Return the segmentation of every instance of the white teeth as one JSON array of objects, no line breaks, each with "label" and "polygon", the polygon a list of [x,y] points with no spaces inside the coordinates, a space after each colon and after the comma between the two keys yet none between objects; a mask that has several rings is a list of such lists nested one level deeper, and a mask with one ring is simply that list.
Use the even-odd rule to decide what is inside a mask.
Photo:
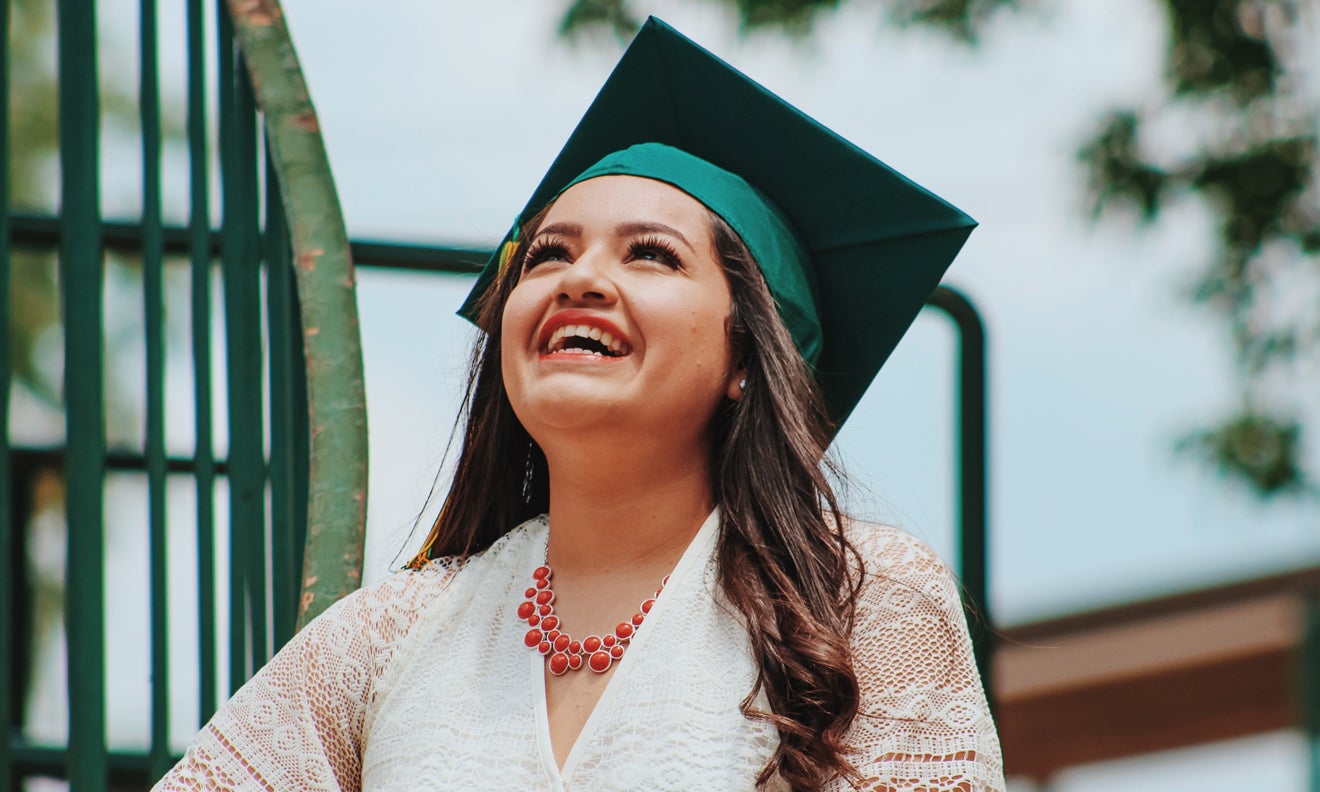
[{"label": "white teeth", "polygon": [[564,348],[564,339],[571,337],[578,337],[597,341],[614,355],[619,356],[627,353],[629,347],[621,340],[615,338],[612,334],[597,327],[585,325],[566,325],[552,332],[547,345],[547,352],[553,353],[593,354],[600,355],[601,353],[579,348]]}]

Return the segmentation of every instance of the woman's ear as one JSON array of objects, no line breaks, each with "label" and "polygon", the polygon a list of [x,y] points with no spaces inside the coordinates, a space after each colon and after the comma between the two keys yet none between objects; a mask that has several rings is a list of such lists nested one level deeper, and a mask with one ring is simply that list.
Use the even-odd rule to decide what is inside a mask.
[{"label": "woman's ear", "polygon": [[731,374],[727,385],[726,394],[729,399],[733,401],[739,401],[741,398],[747,386],[747,373],[745,369],[738,369]]}]

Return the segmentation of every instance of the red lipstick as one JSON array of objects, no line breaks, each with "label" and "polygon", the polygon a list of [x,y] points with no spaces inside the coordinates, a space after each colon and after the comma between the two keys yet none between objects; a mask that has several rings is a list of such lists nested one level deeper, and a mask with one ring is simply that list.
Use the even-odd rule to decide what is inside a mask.
[{"label": "red lipstick", "polygon": [[544,357],[551,339],[555,331],[565,326],[586,326],[600,329],[630,347],[631,345],[627,337],[620,328],[612,322],[593,312],[581,309],[565,309],[552,315],[541,328],[538,337],[538,349]]}]

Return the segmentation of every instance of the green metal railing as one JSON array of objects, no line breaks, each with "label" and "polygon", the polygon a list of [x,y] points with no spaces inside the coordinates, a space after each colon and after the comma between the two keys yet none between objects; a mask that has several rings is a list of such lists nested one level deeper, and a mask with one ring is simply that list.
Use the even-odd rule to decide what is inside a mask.
[{"label": "green metal railing", "polygon": [[[0,779],[0,789],[14,789],[36,774],[67,778],[72,789],[142,788],[176,761],[170,745],[169,561],[171,540],[180,530],[166,520],[169,481],[188,476],[195,486],[199,725],[294,633],[300,613],[308,618],[359,584],[366,483],[365,409],[351,258],[320,135],[276,1],[216,2],[216,29],[208,36],[204,0],[185,0],[187,35],[187,144],[191,203],[187,227],[166,229],[162,217],[162,111],[157,2],[139,0],[138,120],[141,128],[141,217],[137,223],[105,223],[100,215],[101,100],[97,70],[97,8],[94,0],[57,0],[60,196],[58,217],[13,215],[10,175],[11,2],[0,10],[0,153],[4,206],[0,225],[0,405],[10,405],[12,388],[11,252],[56,257],[64,349],[63,384],[64,443],[46,448],[12,448],[8,409],[0,409]],[[145,480],[150,684],[148,746],[144,752],[108,750],[105,676],[107,583],[105,519],[107,472],[130,472]],[[26,737],[22,700],[32,672],[32,584],[27,566],[37,482],[44,475],[62,480],[67,542],[63,596],[67,653],[68,745],[39,745]],[[145,358],[143,435],[139,449],[106,448],[106,255],[115,255],[140,271]],[[166,270],[183,266],[190,276],[191,356],[195,403],[192,456],[166,454]],[[218,600],[216,487],[228,484],[227,632]],[[224,341],[227,458],[216,459],[215,417],[214,343]],[[223,339],[213,338],[212,276],[218,269],[223,286]],[[221,186],[222,222],[212,230],[210,190],[214,178]],[[219,172],[212,168],[211,142],[219,142]],[[308,378],[304,355],[324,373]],[[207,86],[208,63],[216,69],[217,85]],[[217,99],[218,118],[207,118],[210,99]],[[223,651],[229,678],[220,680]]]}]

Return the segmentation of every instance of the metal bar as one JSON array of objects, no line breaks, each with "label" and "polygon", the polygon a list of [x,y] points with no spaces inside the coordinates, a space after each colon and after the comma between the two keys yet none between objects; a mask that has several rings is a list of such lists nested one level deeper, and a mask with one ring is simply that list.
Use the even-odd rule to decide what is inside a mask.
[{"label": "metal bar", "polygon": [[[17,744],[12,747],[15,770],[25,773],[56,777],[64,777],[67,751],[63,748]],[[121,789],[132,786],[145,786],[156,779],[148,777],[149,756],[138,752],[110,751],[107,755],[107,765],[112,787]],[[173,754],[170,761],[177,762],[182,756]]]},{"label": "metal bar", "polygon": [[[10,448],[11,462],[17,465],[34,465],[54,469],[62,468],[66,457],[66,449],[59,447],[40,447],[16,446]],[[121,472],[144,472],[148,469],[146,457],[139,453],[123,451],[109,451],[105,456],[105,468],[110,471]],[[197,470],[196,458],[167,457],[165,471],[170,474],[195,474]],[[212,462],[211,469],[221,475],[227,475],[228,464],[224,459]]]},{"label": "metal bar", "polygon": [[[17,249],[46,250],[58,247],[60,237],[58,217],[15,212],[10,218],[14,245]],[[141,251],[143,243],[143,227],[140,223],[121,221],[103,221],[101,233],[104,250],[136,255]],[[193,230],[191,222],[189,226],[162,226],[163,251],[169,255],[189,255],[194,247]],[[219,232],[209,230],[209,218],[202,216],[204,250],[213,258],[221,253],[221,240]],[[189,102],[189,146],[193,145],[191,96]],[[199,142],[206,143],[205,127],[201,126]],[[199,123],[205,124],[205,107],[203,106]],[[201,175],[207,174],[204,160]]]},{"label": "metal bar", "polygon": [[[427,245],[383,242],[370,240],[352,240],[349,245],[354,266],[459,275],[476,275],[493,251],[488,249],[446,244]],[[12,216],[13,243],[17,248],[38,250],[54,248],[59,244],[59,218],[20,213]],[[140,252],[142,244],[142,228],[140,224],[125,222],[106,222],[101,226],[105,249],[128,253]],[[187,255],[193,250],[192,227],[164,226],[163,231],[164,250],[168,255]],[[221,249],[221,235],[217,231],[206,236],[206,250],[213,256],[219,256]]]},{"label": "metal bar", "polygon": [[295,632],[299,578],[294,563],[293,540],[296,516],[294,504],[299,496],[295,488],[294,459],[303,451],[296,446],[294,428],[298,406],[293,397],[292,372],[302,364],[301,355],[295,356],[298,335],[293,316],[293,283],[283,205],[279,195],[278,178],[268,153],[266,166],[266,201],[265,256],[266,266],[271,435],[269,469],[271,511],[273,642],[276,647],[282,646]]},{"label": "metal bar", "polygon": [[267,138],[277,170],[293,240],[306,360],[311,439],[308,529],[299,620],[301,625],[360,584],[367,490],[365,391],[354,285],[355,277],[341,211],[314,109],[277,0],[230,0],[229,6],[267,121]]},{"label": "metal bar", "polygon": [[1303,614],[1303,631],[1297,666],[1297,670],[1302,727],[1309,750],[1309,789],[1313,792],[1320,792],[1320,591],[1311,591],[1304,601]]},{"label": "metal bar", "polygon": [[163,277],[164,273],[161,203],[161,130],[156,0],[140,0],[140,80],[139,97],[143,161],[143,269],[146,365],[146,419],[144,444],[148,473],[148,501],[151,650],[151,717],[149,773],[157,778],[170,768],[168,747],[169,701],[168,603],[168,563],[166,529],[166,475],[164,381],[165,354]]},{"label": "metal bar", "polygon": [[[238,462],[230,451],[238,478],[231,477],[241,501],[244,514],[240,526],[246,530],[245,570],[249,631],[249,673],[255,673],[269,658],[267,579],[266,469],[264,425],[263,371],[262,280],[259,177],[262,165],[255,97],[240,48],[235,67],[235,109],[238,133],[237,139],[241,250],[233,275],[238,299],[236,307],[237,337],[232,330],[227,332],[228,344],[237,348],[243,369],[237,383],[239,400],[230,402],[230,419],[238,418],[241,435]],[[226,304],[230,303],[231,293],[226,287]]]},{"label": "metal bar", "polygon": [[64,387],[67,435],[66,489],[67,541],[66,607],[69,711],[69,778],[72,792],[92,792],[106,787],[104,655],[103,496],[105,433],[103,390],[103,254],[100,243],[99,172],[99,106],[96,52],[96,10],[94,0],[58,0],[58,44],[62,235],[60,251],[60,284],[65,335]]},{"label": "metal bar", "polygon": [[451,245],[429,245],[389,243],[359,240],[351,242],[351,257],[356,266],[362,266],[463,275],[474,275],[480,272],[485,263],[493,254],[494,250]]},{"label": "metal bar", "polygon": [[13,502],[8,423],[12,364],[10,353],[10,237],[9,110],[9,32],[10,0],[0,0],[0,197],[0,258],[0,555],[0,620],[0,789],[12,789],[15,785],[11,755],[11,735],[16,731],[17,711],[16,702],[23,692],[17,689],[15,664],[12,659],[16,648],[13,613],[17,598],[14,589],[19,576],[14,566],[22,562],[11,552],[15,537],[10,506]]},{"label": "metal bar", "polygon": [[264,473],[260,280],[258,221],[256,111],[251,86],[234,49],[233,29],[222,0],[218,8],[222,55],[221,90],[221,154],[224,215],[223,226],[224,253],[223,258],[227,376],[230,483],[231,689],[239,687],[266,657]]},{"label": "metal bar", "polygon": [[[214,482],[217,468],[214,460],[211,364],[211,300],[210,283],[213,255],[219,252],[219,235],[210,232],[209,176],[206,117],[204,0],[187,0],[188,107],[187,127],[190,167],[190,222],[185,234],[178,234],[190,257],[191,287],[191,328],[195,413],[195,476],[198,555],[199,719],[203,723],[209,720],[218,704],[215,561],[214,556]],[[169,245],[170,234],[165,234],[165,245]]]},{"label": "metal bar", "polygon": [[[237,294],[230,291],[241,253],[240,206],[238,182],[237,123],[234,105],[235,57],[232,27],[222,5],[218,9],[217,37],[218,55],[220,178],[222,191],[222,251],[221,264],[223,279],[227,369],[227,395],[229,459],[240,468],[244,461],[235,449],[243,444],[236,436],[235,413],[241,409],[236,393],[241,362],[235,337]],[[241,501],[236,491],[236,476],[229,477],[230,518],[229,523],[229,691],[234,693],[248,677],[246,589]]]},{"label": "metal bar", "polygon": [[971,301],[960,291],[939,285],[926,304],[942,310],[953,319],[959,332],[958,418],[959,452],[958,472],[959,506],[959,548],[957,568],[964,589],[977,666],[993,712],[995,704],[990,675],[994,635],[988,597],[987,422],[986,343],[984,325]]}]

